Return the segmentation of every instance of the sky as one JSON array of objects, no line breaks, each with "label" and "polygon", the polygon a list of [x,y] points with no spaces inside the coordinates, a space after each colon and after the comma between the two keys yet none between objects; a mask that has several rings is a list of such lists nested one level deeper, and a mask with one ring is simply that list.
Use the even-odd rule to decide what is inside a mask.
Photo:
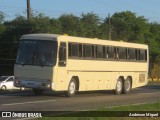
[{"label": "sky", "polygon": [[[72,14],[78,16],[79,16],[83,13],[87,13],[92,12],[96,14],[101,18],[103,19],[107,17],[109,12],[111,16],[112,15],[116,12],[129,11],[136,13],[137,16],[143,16],[151,22],[160,22],[160,0],[30,0],[31,4],[32,11],[34,12],[43,13],[48,16],[52,18],[58,18],[60,15],[65,14]],[[26,17],[26,1],[28,0],[0,0],[0,11],[1,11],[5,13],[5,18],[6,20],[10,20],[14,19],[17,14],[25,15]]]}]

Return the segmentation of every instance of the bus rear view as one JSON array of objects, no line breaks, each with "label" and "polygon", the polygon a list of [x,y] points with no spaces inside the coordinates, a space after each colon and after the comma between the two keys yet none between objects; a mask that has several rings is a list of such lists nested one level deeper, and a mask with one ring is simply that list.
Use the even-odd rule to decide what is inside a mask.
[{"label": "bus rear view", "polygon": [[55,38],[48,36],[47,35],[42,37],[34,35],[25,35],[21,37],[20,45],[14,70],[15,78],[16,79],[14,83],[15,86],[18,87],[32,88],[35,94],[40,94],[46,89],[52,89],[52,88],[54,85],[53,80],[52,82],[54,75],[54,67],[56,63],[57,51],[57,43],[56,38]]}]

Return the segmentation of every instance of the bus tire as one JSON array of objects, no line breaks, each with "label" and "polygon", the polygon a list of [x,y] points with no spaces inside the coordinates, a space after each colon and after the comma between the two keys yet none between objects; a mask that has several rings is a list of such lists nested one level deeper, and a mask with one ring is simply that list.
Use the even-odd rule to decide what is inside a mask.
[{"label": "bus tire", "polygon": [[118,95],[122,93],[123,85],[122,79],[120,77],[117,81],[115,90],[115,94],[116,94]]},{"label": "bus tire", "polygon": [[35,95],[42,95],[44,91],[44,89],[39,89],[33,88],[32,91],[33,91]]},{"label": "bus tire", "polygon": [[71,97],[75,95],[76,93],[77,88],[77,84],[75,78],[72,78],[68,86],[68,89],[65,94],[66,97]]},{"label": "bus tire", "polygon": [[131,82],[130,78],[127,78],[124,82],[122,93],[125,94],[129,93],[131,89]]}]

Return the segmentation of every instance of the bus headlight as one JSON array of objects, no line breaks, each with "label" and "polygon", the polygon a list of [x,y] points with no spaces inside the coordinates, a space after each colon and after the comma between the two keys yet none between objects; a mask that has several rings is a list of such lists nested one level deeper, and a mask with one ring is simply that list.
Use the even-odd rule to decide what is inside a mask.
[{"label": "bus headlight", "polygon": [[48,80],[46,86],[47,88],[51,88],[51,80]]},{"label": "bus headlight", "polygon": [[51,88],[51,84],[49,83],[42,83],[42,87],[45,88]]},{"label": "bus headlight", "polygon": [[46,87],[48,88],[51,88],[51,85],[49,84],[48,83]]}]

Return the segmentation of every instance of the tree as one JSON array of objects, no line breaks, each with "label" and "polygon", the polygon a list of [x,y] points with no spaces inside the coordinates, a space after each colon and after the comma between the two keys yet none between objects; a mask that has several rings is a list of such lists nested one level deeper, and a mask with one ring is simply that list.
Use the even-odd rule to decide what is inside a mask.
[{"label": "tree", "polygon": [[4,21],[5,16],[3,12],[0,11],[0,23],[1,25]]},{"label": "tree", "polygon": [[151,72],[151,76],[152,80],[155,78],[157,78],[158,82],[160,78],[160,71],[159,73],[160,69],[160,57],[159,55],[156,59],[155,63],[153,64]]},{"label": "tree", "polygon": [[99,28],[101,23],[100,20],[99,16],[93,13],[86,13],[88,14],[83,14],[81,15],[81,19],[80,19],[82,27],[82,31],[81,32],[82,36],[87,37],[89,37],[96,38],[100,36],[99,34],[100,34]]},{"label": "tree", "polygon": [[[0,51],[5,49],[3,48],[11,48],[5,51],[5,57],[4,54],[0,53],[0,57],[13,58],[16,56],[18,47],[14,47],[19,41],[20,36],[24,34],[37,33],[45,33],[64,34],[64,33],[68,34],[72,36],[86,37],[95,38],[108,39],[108,19],[107,17],[104,21],[98,15],[91,12],[92,13],[81,14],[81,16],[79,17],[72,14],[66,14],[62,15],[58,18],[51,18],[42,13],[35,14],[31,15],[34,16],[29,20],[25,17],[21,15],[17,15],[15,19],[9,21],[5,21],[5,14],[2,12],[0,12],[0,42],[10,42],[14,44],[12,44],[0,45]],[[159,78],[157,71],[159,71],[159,66],[160,61],[158,60],[160,55],[160,24],[158,23],[149,23],[147,19],[146,19],[142,16],[138,16],[134,13],[129,11],[125,11],[123,12],[117,12],[112,15],[110,19],[111,21],[111,28],[112,40],[122,40],[131,42],[144,43],[149,45],[150,61],[150,74],[151,76],[155,76]],[[8,61],[0,61],[2,63],[9,64],[9,63]],[[10,62],[12,65],[13,63]]]},{"label": "tree", "polygon": [[137,17],[136,14],[129,11],[125,11],[123,12],[116,12],[111,18],[111,24],[113,29],[112,34],[112,38],[116,40],[123,40],[133,42],[139,42],[143,43],[145,38],[144,39],[144,35],[148,33],[149,32],[149,28],[148,21],[142,16]]},{"label": "tree", "polygon": [[81,29],[81,27],[79,17],[75,16],[71,14],[68,15],[66,14],[62,15],[61,15],[58,20],[59,20],[59,21],[61,25],[61,31],[63,34],[67,34],[75,36],[79,36]]},{"label": "tree", "polygon": [[142,43],[146,43],[146,40],[147,38],[150,34],[149,29],[150,31],[150,27],[148,23],[147,19],[144,18],[144,16],[140,16],[136,17],[136,20],[134,25],[133,28],[134,33],[131,39],[132,40],[136,41],[134,42]]},{"label": "tree", "polygon": [[61,23],[58,18],[56,19],[57,18],[54,18],[50,19],[50,24],[52,28],[52,33],[57,34],[62,34],[62,30]]},{"label": "tree", "polygon": [[118,12],[112,15],[111,18],[111,24],[113,29],[112,36],[113,39],[118,40],[118,39],[121,40],[119,39],[123,40],[127,40],[131,38],[129,37],[133,34],[132,27],[132,26],[136,17],[135,14],[129,11],[125,11],[127,12]]},{"label": "tree", "polygon": [[[105,21],[101,23],[99,27],[99,31],[100,31],[99,37],[102,39],[109,39],[109,33],[108,35],[109,31],[109,18],[108,17],[104,20]],[[113,29],[112,28],[111,26],[110,29],[111,33]],[[112,35],[111,38],[112,40]]]},{"label": "tree", "polygon": [[50,20],[51,20],[50,17],[46,16],[42,13],[39,13],[39,14],[32,17],[29,21],[29,23],[32,27],[32,31],[30,32],[35,33],[54,33],[54,29],[52,27]]},{"label": "tree", "polygon": [[154,38],[154,40],[155,38],[157,42],[160,42],[160,24],[155,22],[153,23],[148,24],[150,25],[150,31],[152,35]]},{"label": "tree", "polygon": [[0,11],[0,39],[3,39],[1,37],[4,33],[6,29],[3,23],[5,18],[5,17],[4,13]]}]

